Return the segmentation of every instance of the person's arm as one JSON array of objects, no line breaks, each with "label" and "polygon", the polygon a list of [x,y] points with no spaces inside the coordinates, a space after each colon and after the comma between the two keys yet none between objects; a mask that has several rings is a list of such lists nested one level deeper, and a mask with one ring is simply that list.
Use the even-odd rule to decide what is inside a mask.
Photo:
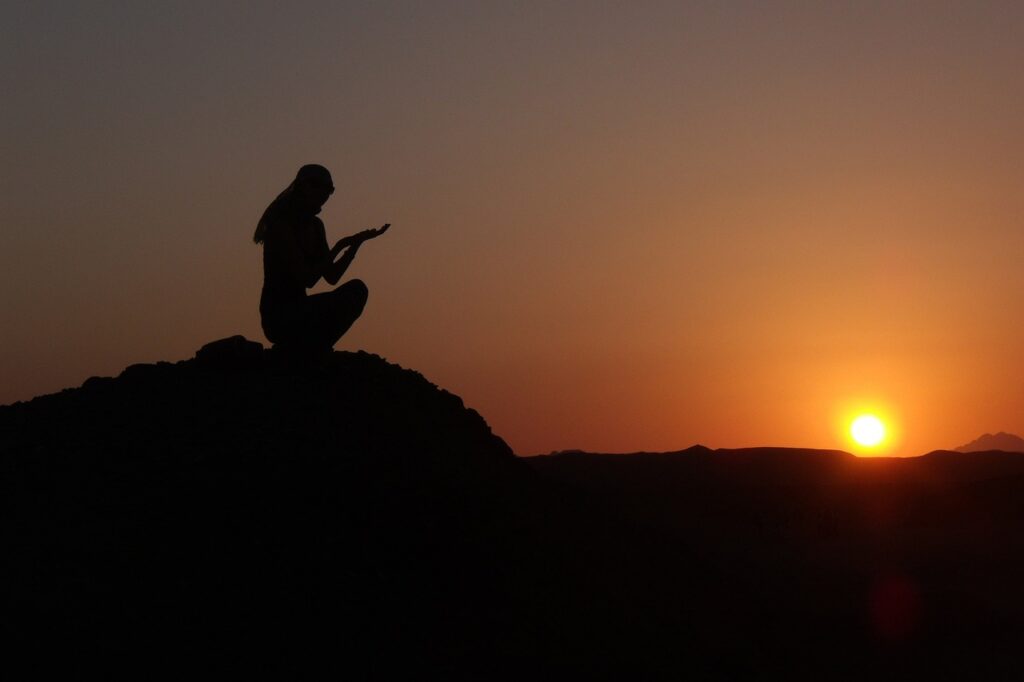
[{"label": "person's arm", "polygon": [[[324,279],[333,286],[339,281],[353,260],[362,242],[355,242],[348,246],[341,258],[336,261],[332,260],[328,265],[324,274]],[[332,254],[339,251],[345,246],[344,240],[339,240],[339,241],[332,250]]]},{"label": "person's arm", "polygon": [[[351,263],[361,242],[370,237],[361,238],[362,233],[341,239],[333,247],[328,248],[325,229],[323,223],[317,217],[316,222],[316,232],[313,238],[314,250],[316,254],[303,275],[303,282],[307,288],[312,288],[322,276],[332,286],[336,284]],[[335,260],[346,246],[350,248],[336,263]],[[374,231],[368,229],[367,233]]]},{"label": "person's arm", "polygon": [[[324,279],[333,286],[339,281],[353,260],[359,248],[364,242],[381,235],[389,228],[391,224],[385,224],[381,228],[366,230],[339,240],[331,250],[330,261],[324,272]],[[345,253],[336,262],[334,259],[340,251],[347,247]]]}]

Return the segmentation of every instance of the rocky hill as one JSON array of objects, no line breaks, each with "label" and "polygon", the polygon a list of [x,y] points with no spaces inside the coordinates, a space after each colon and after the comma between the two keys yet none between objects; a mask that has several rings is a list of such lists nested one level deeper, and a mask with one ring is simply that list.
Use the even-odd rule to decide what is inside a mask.
[{"label": "rocky hill", "polygon": [[407,659],[445,657],[444,647],[466,647],[460,636],[485,628],[476,615],[443,614],[417,653],[417,639],[401,635],[405,627],[420,626],[459,586],[500,594],[503,567],[490,564],[489,535],[531,521],[508,500],[527,493],[532,475],[477,413],[421,376],[366,353],[335,353],[315,366],[294,366],[253,342],[237,337],[208,345],[188,361],[131,366],[115,378],[90,378],[79,388],[0,408],[0,460],[5,512],[0,523],[4,560],[0,585],[6,638],[28,648],[60,641],[80,654],[121,656],[142,651],[173,650],[175,660],[205,657],[210,664],[232,668],[243,653],[270,666],[292,666],[330,651],[339,670],[366,670],[380,663],[352,655],[354,642],[374,651],[385,638],[401,642]]}]

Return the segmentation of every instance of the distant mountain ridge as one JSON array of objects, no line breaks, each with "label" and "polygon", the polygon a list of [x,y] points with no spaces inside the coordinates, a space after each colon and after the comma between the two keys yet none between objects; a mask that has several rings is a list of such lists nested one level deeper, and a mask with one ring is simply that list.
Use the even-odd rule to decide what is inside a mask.
[{"label": "distant mountain ridge", "polygon": [[955,451],[963,453],[968,452],[995,451],[1016,452],[1024,452],[1024,439],[1016,435],[1004,432],[999,432],[995,434],[987,433],[964,445],[955,448]]}]

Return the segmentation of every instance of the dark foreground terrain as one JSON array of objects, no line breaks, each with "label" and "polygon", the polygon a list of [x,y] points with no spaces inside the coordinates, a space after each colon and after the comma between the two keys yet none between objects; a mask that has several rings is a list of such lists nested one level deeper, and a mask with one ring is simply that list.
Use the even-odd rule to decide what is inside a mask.
[{"label": "dark foreground terrain", "polygon": [[335,353],[318,367],[295,367],[237,337],[205,347],[192,361],[130,367],[117,378],[92,378],[80,388],[0,408],[0,629],[4,644],[38,669],[100,667],[148,678],[163,673],[384,678],[432,673],[455,679],[552,678],[577,673],[593,678],[745,679],[780,670],[792,678],[1017,678],[1024,631],[1024,454],[939,452],[911,460],[859,460],[843,452],[772,449],[621,455],[566,454],[518,460],[479,415],[417,374],[363,353]]}]

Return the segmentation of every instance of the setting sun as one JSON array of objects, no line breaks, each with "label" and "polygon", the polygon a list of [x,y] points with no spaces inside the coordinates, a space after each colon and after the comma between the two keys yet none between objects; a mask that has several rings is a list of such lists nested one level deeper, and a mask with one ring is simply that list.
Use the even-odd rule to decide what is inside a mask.
[{"label": "setting sun", "polygon": [[854,419],[850,427],[850,433],[854,441],[862,446],[871,447],[878,445],[884,440],[886,431],[885,426],[879,418],[873,415],[862,415]]}]

